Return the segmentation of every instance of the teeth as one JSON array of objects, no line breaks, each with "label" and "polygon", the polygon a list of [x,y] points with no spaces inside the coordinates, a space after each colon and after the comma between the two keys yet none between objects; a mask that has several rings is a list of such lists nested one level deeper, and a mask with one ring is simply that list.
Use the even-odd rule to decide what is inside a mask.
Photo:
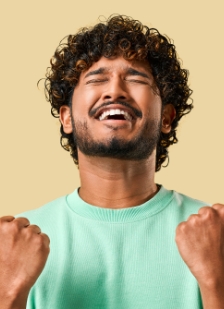
[{"label": "teeth", "polygon": [[125,111],[118,109],[113,109],[103,112],[99,118],[100,121],[103,120],[107,119],[109,115],[118,115],[123,114],[125,119],[130,121],[132,120],[132,116],[128,113]]},{"label": "teeth", "polygon": [[126,112],[124,112],[124,118],[127,120],[131,121],[132,120],[132,116],[130,115]]}]

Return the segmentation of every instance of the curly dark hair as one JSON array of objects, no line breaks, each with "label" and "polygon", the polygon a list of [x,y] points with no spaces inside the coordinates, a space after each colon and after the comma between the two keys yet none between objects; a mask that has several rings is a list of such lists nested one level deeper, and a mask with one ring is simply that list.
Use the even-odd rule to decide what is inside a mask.
[{"label": "curly dark hair", "polygon": [[[144,60],[148,61],[151,68],[155,84],[160,94],[163,106],[172,102],[176,110],[176,117],[172,123],[171,132],[166,134],[161,132],[159,141],[157,145],[156,160],[156,171],[159,171],[163,162],[168,158],[168,152],[167,148],[172,144],[177,143],[176,130],[178,123],[182,116],[190,112],[193,106],[190,97],[192,91],[187,84],[188,80],[188,71],[181,68],[180,61],[177,56],[175,47],[167,36],[161,35],[157,29],[153,28],[149,28],[138,21],[124,15],[112,15],[106,21],[98,23],[94,27],[82,28],[76,35],[69,35],[61,41],[54,54],[51,60],[51,67],[47,70],[45,82],[45,92],[47,100],[51,103],[51,112],[54,117],[59,117],[59,113],[61,105],[67,105],[71,107],[71,102],[74,89],[79,79],[81,72],[87,70],[93,63],[98,61],[103,56],[109,58],[121,54],[127,60]],[[70,152],[75,164],[78,164],[78,157],[77,148],[72,134],[66,134],[61,124],[61,144],[64,149]]]}]

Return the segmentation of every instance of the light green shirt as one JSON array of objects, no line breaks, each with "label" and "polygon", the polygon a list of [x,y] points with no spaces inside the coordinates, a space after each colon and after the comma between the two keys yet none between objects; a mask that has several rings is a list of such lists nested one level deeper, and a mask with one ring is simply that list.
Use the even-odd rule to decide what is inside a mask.
[{"label": "light green shirt", "polygon": [[51,241],[50,246],[51,250],[45,268],[30,292],[27,305],[27,309],[183,309],[197,309],[202,308],[200,291],[196,280],[180,257],[175,241],[175,231],[178,224],[187,219],[190,214],[197,213],[198,209],[206,204],[162,187],[152,199],[141,205],[122,209],[109,209],[93,206],[86,203],[79,197],[77,190],[70,194],[53,201],[38,209],[21,214],[29,219],[32,224],[37,224],[49,236]]}]

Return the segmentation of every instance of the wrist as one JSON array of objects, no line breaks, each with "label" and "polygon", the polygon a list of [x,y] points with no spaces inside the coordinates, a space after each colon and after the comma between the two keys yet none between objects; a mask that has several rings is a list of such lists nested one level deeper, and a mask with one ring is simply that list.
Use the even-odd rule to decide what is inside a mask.
[{"label": "wrist", "polygon": [[201,290],[204,290],[215,291],[213,292],[218,291],[221,289],[223,292],[224,284],[224,275],[220,274],[220,276],[211,276],[198,280],[198,283]]},{"label": "wrist", "polygon": [[204,283],[199,283],[200,290],[202,298],[203,306],[204,309],[212,309],[210,308],[217,309],[224,309],[224,292],[223,294],[224,288],[224,280],[223,278],[219,280],[219,279],[210,278],[209,280],[202,282]]},{"label": "wrist", "polygon": [[0,297],[1,309],[25,309],[29,292],[15,291],[11,289],[7,289],[9,290],[3,295],[4,294],[0,293]]}]

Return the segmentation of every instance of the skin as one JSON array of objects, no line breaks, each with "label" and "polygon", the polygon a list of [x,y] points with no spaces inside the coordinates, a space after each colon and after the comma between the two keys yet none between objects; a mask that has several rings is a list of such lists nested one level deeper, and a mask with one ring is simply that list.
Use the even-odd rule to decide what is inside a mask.
[{"label": "skin", "polygon": [[15,218],[11,216],[7,216],[0,218],[0,296],[1,309],[25,309],[29,291],[42,271],[46,262],[49,252],[49,239],[47,235],[41,232],[40,228],[35,225],[30,225],[29,221],[25,218]]},{"label": "skin", "polygon": [[224,309],[224,205],[220,204],[215,204],[211,207],[203,207],[199,209],[198,214],[191,215],[186,222],[183,222],[178,225],[176,232],[176,243],[181,256],[198,282],[202,296],[203,306],[204,309]]},{"label": "skin", "polygon": [[[66,133],[73,132],[72,116],[75,122],[80,121],[88,127],[89,132],[95,132],[91,136],[92,140],[104,142],[106,145],[112,136],[128,140],[134,139],[146,122],[152,119],[161,121],[161,131],[167,134],[170,130],[172,121],[175,117],[175,110],[172,104],[167,105],[162,109],[161,97],[153,89],[153,79],[148,65],[143,62],[129,62],[121,57],[110,59],[102,57],[98,62],[93,64],[87,71],[82,73],[73,95],[72,106],[72,114],[68,106],[61,107],[60,114],[60,120]],[[81,185],[79,192],[80,197],[89,204],[107,208],[122,208],[140,205],[155,195],[158,190],[154,180],[155,168],[155,149],[148,158],[138,161],[114,159],[116,158],[90,156],[84,155],[78,148],[79,166]],[[190,216],[187,221],[179,224],[176,231],[176,243],[181,256],[198,282],[201,291],[204,309],[224,309],[224,205],[216,204],[211,207],[204,207],[199,210],[198,214]],[[0,269],[5,269],[0,274],[0,302],[3,309],[25,309],[26,300],[30,289],[40,274],[45,264],[49,251],[49,240],[47,236],[41,233],[38,227],[29,225],[25,218],[15,219],[11,217],[3,217],[0,221],[0,239],[4,239],[0,247]],[[122,120],[107,120],[101,121],[89,115],[91,110],[101,106],[104,102],[111,101],[116,102],[109,107],[122,108],[116,101],[126,102],[141,112],[143,117],[137,117],[134,121]],[[147,77],[130,74],[130,68],[146,75]],[[87,75],[101,68],[106,68],[103,73]]]},{"label": "skin", "polygon": [[[93,140],[107,143],[110,138],[114,136],[128,140],[133,139],[147,120],[152,119],[160,120],[162,103],[160,96],[156,94],[152,87],[153,81],[149,66],[142,62],[130,62],[121,57],[114,59],[109,59],[102,57],[98,62],[94,63],[88,71],[81,74],[78,85],[76,87],[73,95],[72,106],[74,121],[81,119],[86,122],[90,132],[94,132]],[[81,186],[79,191],[80,197],[88,203],[102,207],[117,208],[123,208],[138,205],[146,201],[154,195],[157,191],[157,187],[154,181],[155,159],[155,149],[152,155],[148,158],[142,161],[120,160],[112,158],[92,157],[83,155],[82,152],[78,151]],[[116,102],[116,100],[123,100],[142,112],[143,116],[135,121],[108,120],[100,121],[88,115],[91,109],[99,107],[106,101],[112,101]],[[173,105],[169,104],[162,110],[162,131],[167,134],[170,130],[172,121],[175,116],[175,111]],[[67,134],[73,131],[70,110],[69,106],[63,106],[60,111],[60,119]],[[146,77],[131,75],[126,72],[131,68],[147,75]],[[101,69],[99,68],[107,68],[106,72],[88,76],[88,73]],[[123,108],[118,104],[112,104],[110,108]]]}]

